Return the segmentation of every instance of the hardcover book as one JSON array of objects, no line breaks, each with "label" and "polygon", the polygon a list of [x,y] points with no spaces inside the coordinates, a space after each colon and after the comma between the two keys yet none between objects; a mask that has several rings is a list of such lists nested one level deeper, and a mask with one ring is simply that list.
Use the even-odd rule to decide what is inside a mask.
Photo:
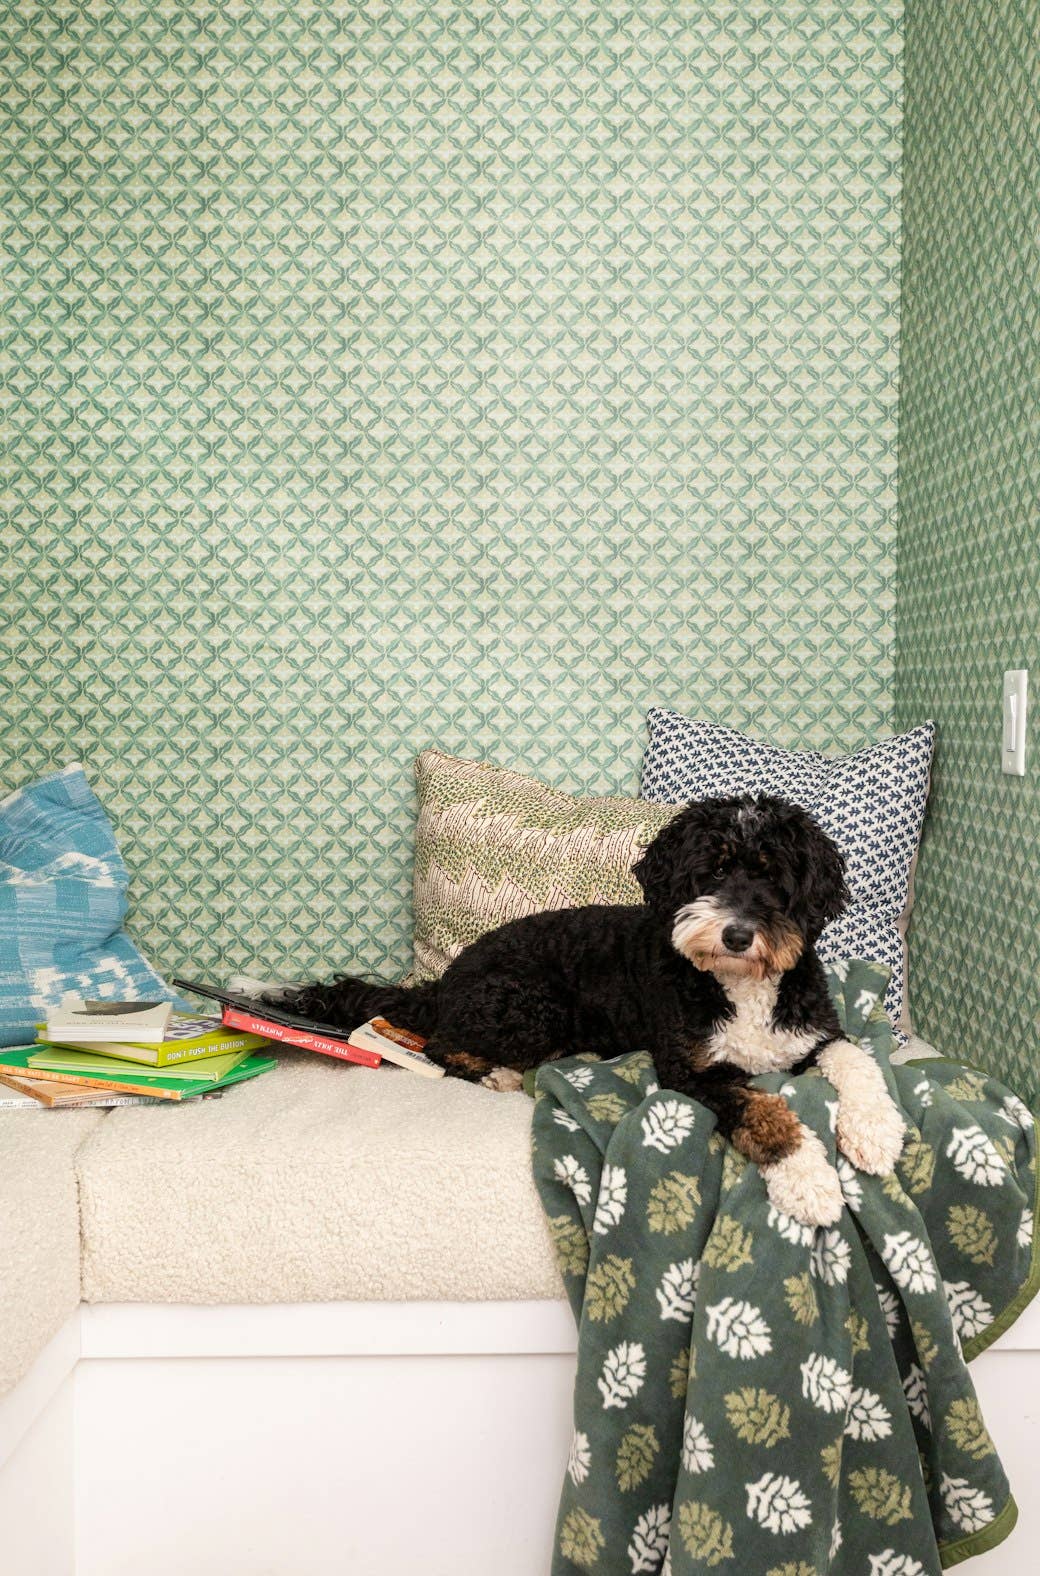
[{"label": "hardcover book", "polygon": [[108,1108],[133,1105],[152,1105],[160,1103],[155,1098],[114,1092],[86,1086],[54,1082],[40,1078],[20,1078],[12,1074],[1,1074],[0,1079],[0,1109],[85,1108]]},{"label": "hardcover book", "polygon": [[79,1051],[67,1048],[44,1045],[29,1058],[30,1068],[43,1073],[56,1071],[85,1074],[96,1071],[106,1074],[136,1077],[156,1071],[169,1080],[219,1083],[251,1053],[247,1049],[156,1069],[144,1069],[136,1062],[107,1055],[92,1051]]}]

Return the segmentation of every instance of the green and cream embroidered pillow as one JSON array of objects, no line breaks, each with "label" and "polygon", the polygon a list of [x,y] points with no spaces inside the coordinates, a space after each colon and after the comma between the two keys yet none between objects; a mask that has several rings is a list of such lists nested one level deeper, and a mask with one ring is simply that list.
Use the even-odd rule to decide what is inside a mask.
[{"label": "green and cream embroidered pillow", "polygon": [[465,946],[505,921],[539,911],[595,903],[640,902],[641,892],[630,870],[643,848],[675,813],[677,807],[633,799],[581,797],[558,791],[515,771],[426,751],[416,761],[419,806],[415,858],[414,980],[436,978]]}]

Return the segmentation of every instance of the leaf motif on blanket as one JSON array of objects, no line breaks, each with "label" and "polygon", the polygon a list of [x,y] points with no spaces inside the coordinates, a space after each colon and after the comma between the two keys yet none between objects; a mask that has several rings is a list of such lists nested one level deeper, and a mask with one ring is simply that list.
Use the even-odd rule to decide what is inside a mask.
[{"label": "leaf motif on blanket", "polygon": [[881,1255],[893,1279],[901,1289],[920,1294],[932,1291],[936,1288],[937,1278],[928,1245],[907,1230],[891,1235],[885,1235]]},{"label": "leaf motif on blanket", "polygon": [[854,1440],[872,1442],[889,1436],[892,1432],[891,1415],[878,1396],[868,1389],[857,1387],[851,1393],[848,1415],[846,1420],[845,1433]]},{"label": "leaf motif on blanket", "polygon": [[920,1562],[908,1555],[900,1554],[890,1549],[869,1557],[869,1576],[928,1576],[925,1568]]},{"label": "leaf motif on blanket", "polygon": [[1034,1231],[1034,1215],[1031,1206],[1023,1210],[1016,1235],[1016,1241],[1018,1246],[1024,1249],[1028,1249],[1032,1243]]},{"label": "leaf motif on blanket", "polygon": [[596,1382],[603,1398],[603,1409],[614,1407],[622,1408],[643,1386],[646,1370],[645,1353],[642,1344],[637,1342],[623,1342],[606,1353],[601,1377]]},{"label": "leaf motif on blanket", "polygon": [[667,1565],[667,1552],[670,1533],[670,1507],[664,1503],[651,1507],[638,1518],[627,1548],[632,1576],[658,1571],[663,1557]]},{"label": "leaf motif on blanket", "polygon": [[808,1271],[784,1279],[785,1298],[793,1316],[798,1324],[809,1326],[819,1318],[819,1306],[817,1296]]},{"label": "leaf motif on blanket", "polygon": [[707,1308],[707,1335],[730,1357],[745,1360],[764,1355],[772,1350],[771,1329],[758,1308],[744,1300],[727,1297]]},{"label": "leaf motif on blanket", "polygon": [[871,1467],[855,1470],[849,1474],[849,1487],[860,1510],[865,1514],[888,1525],[893,1526],[912,1516],[911,1493],[909,1486],[903,1484],[891,1473],[884,1469]]},{"label": "leaf motif on blanket", "polygon": [[764,1388],[746,1386],[725,1395],[724,1402],[728,1419],[738,1436],[748,1443],[771,1447],[783,1439],[790,1437],[790,1408],[776,1396]]},{"label": "leaf motif on blanket", "polygon": [[851,1249],[838,1228],[817,1230],[810,1259],[810,1272],[829,1286],[846,1283],[851,1263]]},{"label": "leaf motif on blanket", "polygon": [[680,1145],[693,1130],[696,1119],[696,1112],[693,1104],[677,1099],[658,1100],[649,1107],[641,1122],[644,1147],[652,1148],[663,1153]]},{"label": "leaf motif on blanket", "polygon": [[851,1375],[832,1358],[821,1352],[815,1352],[799,1366],[802,1377],[802,1395],[821,1411],[831,1413],[844,1412],[848,1406],[852,1388]]},{"label": "leaf motif on blanket", "polygon": [[627,1491],[641,1484],[650,1473],[659,1445],[654,1427],[648,1424],[634,1424],[624,1434],[619,1444],[616,1459],[616,1476],[619,1489]]},{"label": "leaf motif on blanket", "polygon": [[556,1179],[570,1188],[579,1205],[587,1205],[591,1200],[591,1183],[588,1173],[575,1156],[569,1154],[558,1158],[554,1162],[553,1169]]},{"label": "leaf motif on blanket", "polygon": [[869,1329],[866,1318],[854,1312],[850,1312],[845,1321],[845,1328],[849,1335],[851,1348],[853,1357],[870,1349]]},{"label": "leaf motif on blanket", "polygon": [[1008,1175],[1005,1165],[993,1143],[976,1124],[963,1128],[954,1128],[945,1152],[961,1176],[966,1180],[980,1186],[999,1186]]},{"label": "leaf motif on blanket", "polygon": [[825,1477],[833,1488],[837,1488],[840,1474],[842,1454],[842,1440],[838,1439],[821,1448],[821,1466]]},{"label": "leaf motif on blanket", "polygon": [[961,1339],[970,1339],[980,1334],[993,1322],[992,1308],[985,1298],[966,1281],[943,1282],[944,1289],[956,1332]]},{"label": "leaf motif on blanket", "polygon": [[934,1334],[924,1322],[916,1319],[911,1321],[911,1332],[919,1356],[926,1369],[931,1365],[939,1350]]},{"label": "leaf motif on blanket", "polygon": [[673,1170],[654,1185],[650,1192],[647,1208],[647,1221],[651,1232],[668,1234],[684,1229],[691,1224],[701,1201],[700,1185],[698,1179]]},{"label": "leaf motif on blanket", "polygon": [[913,1092],[918,1099],[923,1109],[927,1109],[933,1104],[934,1096],[931,1081],[926,1077],[914,1085]]},{"label": "leaf motif on blanket", "polygon": [[710,1470],[714,1465],[714,1448],[704,1428],[696,1418],[687,1413],[684,1418],[682,1452],[682,1465],[687,1472],[698,1473]]},{"label": "leaf motif on blanket", "polygon": [[849,1208],[857,1212],[863,1208],[863,1192],[859,1173],[844,1155],[837,1154],[835,1166],[839,1179],[844,1200]]},{"label": "leaf motif on blanket", "polygon": [[581,1508],[575,1507],[570,1510],[564,1520],[560,1535],[560,1551],[582,1569],[592,1569],[600,1553],[606,1546],[600,1519],[592,1516]]},{"label": "leaf motif on blanket", "polygon": [[814,1243],[815,1227],[800,1222],[770,1204],[767,1216],[767,1225],[774,1230],[786,1241],[795,1245],[809,1247]]},{"label": "leaf motif on blanket", "polygon": [[950,1517],[961,1530],[968,1533],[980,1531],[992,1521],[994,1514],[992,1500],[985,1492],[971,1485],[966,1479],[952,1477],[944,1473],[939,1486],[943,1503]]},{"label": "leaf motif on blanket", "polygon": [[717,1217],[715,1225],[703,1251],[703,1260],[711,1267],[731,1271],[735,1271],[751,1263],[753,1239],[750,1232],[745,1230],[734,1217],[724,1214]]},{"label": "leaf motif on blanket", "polygon": [[594,1073],[591,1067],[585,1066],[572,1069],[562,1075],[574,1089],[580,1092],[586,1090],[593,1081]]},{"label": "leaf motif on blanket", "polygon": [[688,1555],[712,1568],[733,1557],[733,1538],[732,1527],[711,1506],[695,1501],[687,1501],[680,1505],[678,1518],[680,1537]]},{"label": "leaf motif on blanket", "polygon": [[811,1506],[798,1481],[785,1475],[767,1473],[755,1482],[745,1484],[747,1499],[747,1514],[773,1534],[788,1533],[812,1525]]},{"label": "leaf motif on blanket", "polygon": [[973,1263],[993,1265],[997,1244],[997,1238],[990,1216],[979,1207],[969,1204],[952,1204],[946,1214],[947,1231],[954,1246]]},{"label": "leaf motif on blanket", "polygon": [[631,1292],[636,1283],[631,1259],[609,1254],[590,1271],[587,1281],[584,1309],[590,1319],[599,1322],[608,1322],[618,1316],[627,1306]]},{"label": "leaf motif on blanket", "polygon": [[622,1220],[627,1199],[627,1176],[624,1166],[606,1164],[603,1169],[593,1226],[594,1233],[605,1235],[612,1226],[616,1226]]},{"label": "leaf motif on blanket", "polygon": [[683,1348],[675,1357],[669,1369],[669,1391],[674,1400],[683,1399],[686,1395],[688,1387],[691,1369],[691,1355],[689,1349]]},{"label": "leaf motif on blanket", "polygon": [[931,1419],[926,1376],[918,1365],[913,1364],[903,1382],[903,1390],[909,1411],[923,1424],[926,1430],[931,1431]]},{"label": "leaf motif on blanket", "polygon": [[767,1572],[765,1576],[817,1576],[816,1568],[802,1561],[787,1562],[782,1565],[773,1567]]},{"label": "leaf motif on blanket", "polygon": [[549,1217],[548,1224],[555,1255],[562,1274],[567,1275],[583,1275],[587,1268],[589,1252],[587,1236],[582,1226],[565,1215]]},{"label": "leaf motif on blanket", "polygon": [[591,1464],[591,1449],[587,1435],[583,1432],[576,1431],[573,1436],[569,1454],[567,1470],[572,1482],[576,1486],[585,1481],[588,1476]]},{"label": "leaf motif on blanket", "polygon": [[1004,1099],[1002,1106],[998,1114],[1004,1121],[1026,1133],[1030,1132],[1035,1124],[1033,1116],[1023,1101],[1013,1094],[1007,1094]]},{"label": "leaf motif on blanket", "polygon": [[[553,1113],[553,1122],[571,1133],[579,1131],[581,1125],[562,1107],[557,1107]],[[544,1094],[544,1091],[538,1091],[539,1094]]]},{"label": "leaf motif on blanket", "polygon": [[944,1424],[947,1432],[959,1449],[976,1460],[980,1460],[994,1453],[994,1447],[985,1425],[978,1402],[974,1397],[958,1397],[952,1401],[946,1413]]},{"label": "leaf motif on blanket", "polygon": [[671,1263],[665,1271],[655,1293],[660,1309],[660,1319],[686,1322],[693,1313],[696,1291],[700,1270],[700,1262],[694,1263],[692,1257]]},{"label": "leaf motif on blanket", "polygon": [[875,1283],[875,1289],[878,1296],[879,1306],[885,1318],[887,1332],[891,1340],[897,1335],[900,1326],[901,1316],[901,1305],[898,1299],[892,1291]]},{"label": "leaf motif on blanket", "polygon": [[978,1103],[986,1098],[986,1081],[977,1074],[967,1069],[962,1069],[955,1078],[945,1085],[945,1091],[950,1098],[960,1103]]},{"label": "leaf motif on blanket", "polygon": [[914,1195],[922,1194],[931,1187],[937,1157],[933,1146],[923,1140],[919,1134],[911,1130],[897,1164],[897,1169],[907,1191]]},{"label": "leaf motif on blanket", "polygon": [[617,1093],[607,1091],[589,1097],[587,1104],[588,1111],[593,1120],[614,1124],[618,1123],[629,1108],[624,1099]]}]

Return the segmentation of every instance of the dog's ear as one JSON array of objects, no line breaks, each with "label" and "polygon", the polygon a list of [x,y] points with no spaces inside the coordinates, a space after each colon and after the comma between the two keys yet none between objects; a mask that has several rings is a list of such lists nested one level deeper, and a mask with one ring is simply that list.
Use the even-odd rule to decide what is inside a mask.
[{"label": "dog's ear", "polygon": [[835,843],[812,818],[807,817],[808,825],[807,857],[804,884],[804,898],[806,911],[810,919],[810,939],[814,942],[824,928],[841,914],[851,901],[851,894],[847,885],[845,859]]},{"label": "dog's ear", "polygon": [[700,804],[694,803],[682,810],[660,830],[631,869],[639,884],[646,903],[651,907],[667,908],[672,905],[677,884],[684,876],[688,879],[690,852],[703,821]]}]

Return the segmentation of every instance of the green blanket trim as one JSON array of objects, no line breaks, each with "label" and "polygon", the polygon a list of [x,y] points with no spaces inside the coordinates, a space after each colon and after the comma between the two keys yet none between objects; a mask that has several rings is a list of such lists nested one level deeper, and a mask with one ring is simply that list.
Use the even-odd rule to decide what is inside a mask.
[{"label": "green blanket trim", "polygon": [[1009,1497],[998,1517],[979,1533],[970,1535],[954,1544],[939,1545],[939,1554],[942,1565],[945,1569],[993,1549],[1005,1540],[1015,1528],[1018,1518],[1018,1508],[1013,1496]]},{"label": "green blanket trim", "polygon": [[[971,1362],[1011,1328],[1040,1290],[1040,1165],[1038,1165],[1034,1183],[1034,1220],[1030,1269],[1026,1280],[1014,1297],[986,1329],[963,1343],[963,1353],[966,1362]],[[988,1069],[968,1062],[955,1062],[950,1057],[919,1057],[910,1059],[900,1065],[927,1068],[942,1065],[967,1068],[988,1077],[994,1076]],[[1030,1108],[1035,1122],[1040,1126],[1040,1112]],[[1006,1536],[1015,1524],[1013,1520],[1002,1536]],[[957,1554],[956,1561],[969,1557],[964,1554]],[[971,1553],[982,1552],[982,1548],[972,1548]]]}]

